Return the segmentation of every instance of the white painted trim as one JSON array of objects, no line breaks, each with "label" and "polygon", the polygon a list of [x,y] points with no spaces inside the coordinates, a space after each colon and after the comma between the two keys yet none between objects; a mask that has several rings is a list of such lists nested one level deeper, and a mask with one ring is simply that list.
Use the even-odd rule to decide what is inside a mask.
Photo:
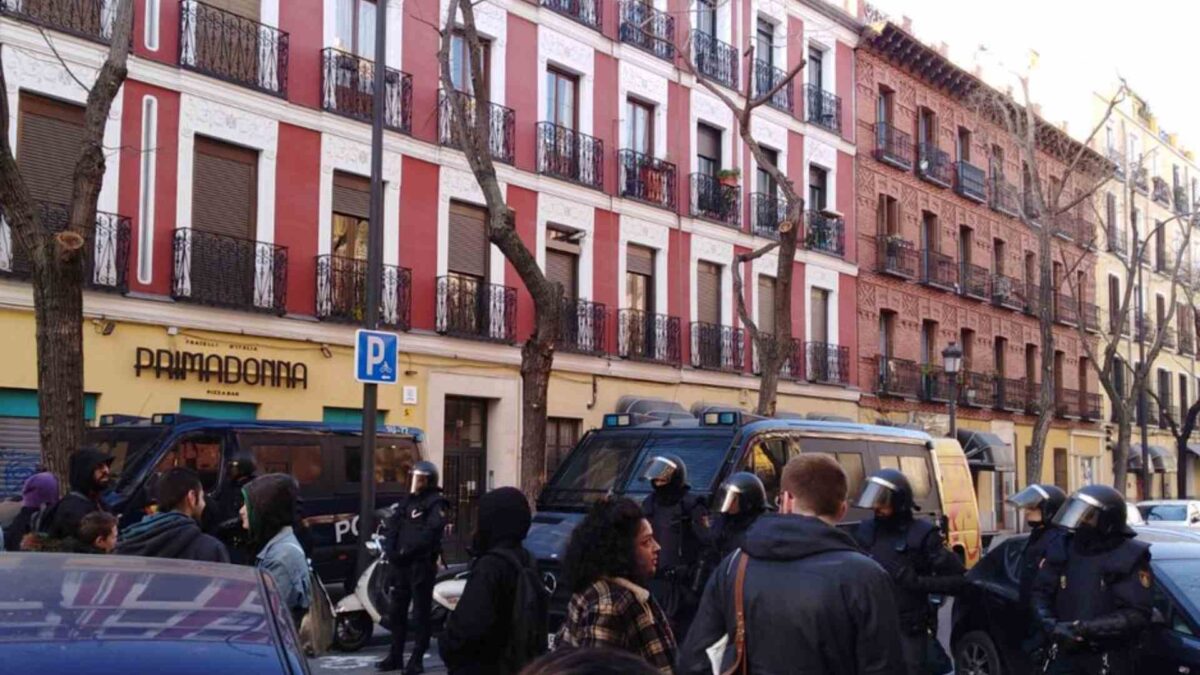
[{"label": "white painted trim", "polygon": [[[331,134],[322,134],[317,243],[318,255],[330,254],[332,242],[332,209],[333,175],[336,170],[358,175],[370,179],[370,145]],[[384,186],[384,265],[396,265],[399,260],[399,228],[400,190],[402,159],[400,154],[384,149],[383,174],[385,179]]]},{"label": "white painted trim", "polygon": [[622,58],[618,65],[619,149],[625,149],[630,147],[628,128],[627,100],[631,95],[648,103],[654,104],[654,156],[663,159],[667,153],[669,85],[668,78]]},{"label": "white painted trim", "polygon": [[698,124],[703,123],[721,131],[721,168],[726,169],[740,164],[740,157],[736,157],[741,145],[736,136],[733,113],[713,95],[704,90],[697,88],[691,90],[691,116],[689,132],[691,155],[689,159],[689,174],[698,172],[697,138]]},{"label": "white painted trim", "polygon": [[[491,3],[481,3],[474,6],[477,33],[490,42],[488,67],[490,92],[489,97],[491,102],[501,105],[505,105],[506,80],[507,10]],[[440,25],[444,26],[449,7],[449,0],[440,0],[438,16],[443,19]]]},{"label": "white painted trim", "polygon": [[625,300],[627,296],[626,280],[627,268],[627,252],[629,243],[655,249],[655,313],[668,314],[669,302],[668,265],[670,253],[670,228],[630,216],[620,216],[618,226],[618,288],[617,309],[625,309]]},{"label": "white painted trim", "polygon": [[280,4],[281,0],[260,0],[260,6],[259,23],[269,27],[279,29]]},{"label": "white painted trim", "polygon": [[547,226],[551,223],[562,225],[582,231],[584,235],[579,242],[580,252],[578,259],[577,296],[581,299],[593,299],[595,210],[587,207],[583,207],[566,199],[543,193],[538,196],[538,206],[536,240],[536,255],[539,266],[545,271],[546,267],[546,256]]},{"label": "white painted trim", "polygon": [[159,50],[160,42],[160,27],[161,21],[160,4],[161,0],[145,0],[144,13],[144,29],[143,42],[144,46],[147,50],[155,52]]},{"label": "white painted trim", "polygon": [[537,80],[537,120],[546,121],[546,105],[549,95],[546,85],[546,72],[550,65],[578,76],[577,108],[578,132],[589,135],[594,135],[594,122],[595,60],[594,51],[590,46],[550,29],[543,25],[538,25],[538,69],[536,74]]},{"label": "white painted trim", "polygon": [[838,149],[812,136],[805,138],[804,146],[805,158],[804,170],[800,179],[804,195],[806,199],[809,193],[809,165],[815,165],[827,171],[827,209],[837,210],[838,186]]},{"label": "white painted trim", "polygon": [[[439,172],[438,211],[437,230],[437,277],[445,276],[448,272],[449,222],[449,207],[452,200],[475,204],[485,208],[486,200],[474,177],[470,172],[443,167]],[[505,259],[499,248],[489,243],[489,284],[505,285]],[[507,195],[507,184],[501,182],[499,186],[500,192]]]},{"label": "white painted trim", "polygon": [[156,219],[155,215],[157,176],[156,177],[158,134],[157,124],[158,102],[154,96],[143,96],[142,119],[142,152],[140,158],[140,174],[138,208],[138,256],[136,269],[138,283],[152,284],[153,274],[153,250]]}]

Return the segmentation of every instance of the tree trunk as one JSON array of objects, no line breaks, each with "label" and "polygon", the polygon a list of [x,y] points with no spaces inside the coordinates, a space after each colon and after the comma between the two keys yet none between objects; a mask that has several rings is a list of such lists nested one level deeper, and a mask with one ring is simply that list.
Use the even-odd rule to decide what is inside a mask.
[{"label": "tree trunk", "polygon": [[1039,407],[1037,419],[1034,426],[1030,452],[1027,456],[1026,481],[1031,484],[1041,482],[1042,469],[1045,453],[1045,447],[1054,413],[1056,383],[1054,369],[1055,344],[1053,332],[1054,292],[1053,265],[1049,230],[1053,219],[1047,218],[1038,233],[1039,247],[1039,263],[1040,295],[1039,330],[1041,346],[1041,380],[1039,392]]},{"label": "tree trunk", "polygon": [[777,411],[777,394],[783,360],[780,356],[783,352],[783,347],[778,340],[773,338],[760,340],[757,344],[760,356],[760,385],[756,413],[768,417],[774,417]]},{"label": "tree trunk", "polygon": [[530,338],[522,348],[521,374],[523,387],[522,408],[521,474],[520,479],[521,488],[528,499],[535,500],[545,481],[546,459],[545,455],[548,389],[553,359],[554,345],[552,340],[546,340],[539,337],[543,334],[540,329],[537,335]]},{"label": "tree trunk", "polygon": [[1114,481],[1114,487],[1124,496],[1126,487],[1128,460],[1132,435],[1132,426],[1128,407],[1124,406],[1117,409],[1118,418],[1117,441],[1112,454]]}]

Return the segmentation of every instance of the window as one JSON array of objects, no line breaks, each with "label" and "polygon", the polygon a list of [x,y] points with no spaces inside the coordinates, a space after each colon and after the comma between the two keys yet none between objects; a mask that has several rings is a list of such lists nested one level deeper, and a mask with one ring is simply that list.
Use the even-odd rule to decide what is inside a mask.
[{"label": "window", "polygon": [[971,156],[971,132],[964,128],[960,127],[958,131],[956,151],[957,160],[961,162],[970,162]]},{"label": "window", "polygon": [[333,195],[332,240],[330,250],[334,256],[365,261],[367,256],[369,221],[370,189],[369,179],[335,171],[333,181]]},{"label": "window", "polygon": [[824,90],[823,65],[824,52],[820,48],[810,46],[808,54],[808,62],[805,69],[809,71],[809,81],[812,86],[819,91]]},{"label": "window", "polygon": [[546,72],[546,120],[558,126],[573,130],[578,127],[578,77],[553,68],[548,68]]},{"label": "window", "polygon": [[877,213],[878,233],[884,235],[900,235],[900,205],[898,200],[893,196],[881,193],[879,196]]},{"label": "window", "polygon": [[1167,251],[1166,228],[1162,222],[1156,222],[1155,235],[1155,269],[1159,272],[1165,272],[1167,268]]},{"label": "window", "polygon": [[759,275],[758,279],[757,310],[757,324],[760,332],[766,335],[774,335],[776,330],[775,311],[776,279],[765,275]]},{"label": "window", "polygon": [[[473,80],[471,75],[472,61],[466,58],[466,38],[462,33],[457,31],[452,34],[449,57],[452,83],[456,90],[474,94]],[[474,59],[480,64],[483,77],[483,83],[487,88],[490,78],[489,61],[490,43],[480,37],[480,48]]]},{"label": "window", "polygon": [[577,298],[578,290],[578,263],[581,247],[575,240],[579,233],[573,230],[553,226],[547,228],[546,247],[546,275],[548,280],[561,284],[564,291],[564,297],[568,300],[573,300]]},{"label": "window", "polygon": [[[263,443],[257,443],[252,446],[252,451],[259,473],[283,473],[292,475],[300,485],[302,490],[307,486],[319,481],[323,472],[321,448],[319,444],[287,444],[277,438]],[[274,444],[276,440],[280,444]]]},{"label": "window", "polygon": [[847,494],[852,498],[856,497],[860,492],[865,479],[865,469],[862,455],[860,453],[848,452],[833,453],[838,462],[842,467],[846,475],[847,481]]},{"label": "window", "polygon": [[582,421],[578,419],[554,417],[548,417],[547,421],[546,434],[546,478],[552,476],[559,466],[579,440]]},{"label": "window", "polygon": [[1004,153],[1003,148],[998,145],[993,144],[991,147],[990,166],[991,173],[994,178],[999,178],[1003,177],[1004,171]]},{"label": "window", "polygon": [[374,44],[376,5],[375,0],[337,0],[335,8],[334,47],[370,59],[374,57]]},{"label": "window", "polygon": [[627,99],[627,108],[628,140],[630,149],[647,156],[654,156],[654,110],[652,105],[633,99]]},{"label": "window", "polygon": [[196,135],[193,181],[192,227],[197,230],[242,239],[257,240],[256,216],[257,212],[257,151]]},{"label": "window", "polygon": [[919,144],[923,145],[929,148],[937,148],[938,144],[937,139],[938,130],[937,115],[930,109],[925,107],[921,107],[918,116],[918,124],[917,135]]},{"label": "window", "polygon": [[698,0],[696,6],[697,19],[696,20],[696,28],[699,32],[712,37],[716,37],[716,3],[712,0]]},{"label": "window", "polygon": [[937,345],[937,341],[938,323],[927,319],[922,321],[921,332],[920,355],[922,364],[938,364],[940,354]]},{"label": "window", "polygon": [[[1171,390],[1172,382],[1171,373],[1164,369],[1158,369],[1158,396],[1160,412],[1160,419],[1158,423],[1160,427],[1165,426],[1162,422],[1162,418],[1171,413],[1171,406],[1172,394]],[[1151,419],[1151,424],[1155,421]]]},{"label": "window", "polygon": [[722,165],[721,148],[722,134],[720,130],[700,122],[697,126],[697,171],[703,175],[715,177],[720,170]]},{"label": "window", "polygon": [[1161,326],[1165,325],[1167,311],[1165,305],[1165,298],[1161,295],[1156,295],[1156,326]]},{"label": "window", "polygon": [[1028,287],[1027,292],[1033,295],[1038,290],[1034,287],[1040,286],[1040,272],[1038,267],[1036,254],[1032,252],[1026,252],[1024,262],[1025,281]]},{"label": "window", "polygon": [[1006,338],[997,336],[994,340],[993,353],[993,368],[998,377],[1003,378],[1007,376],[1006,371],[1006,362],[1007,342]]},{"label": "window", "polygon": [[1109,250],[1120,250],[1118,239],[1118,234],[1116,196],[1110,192],[1105,195],[1105,218],[1107,234],[1109,241]]},{"label": "window", "polygon": [[1189,406],[1188,389],[1188,376],[1182,373],[1178,375],[1179,391],[1179,415],[1177,419],[1181,422],[1186,418]]},{"label": "window", "polygon": [[785,439],[779,438],[759,438],[752,441],[745,463],[745,470],[758,476],[766,489],[768,504],[776,504],[779,496],[781,475],[784,467],[790,458],[789,445]]},{"label": "window", "polygon": [[938,219],[936,214],[926,211],[922,213],[922,227],[921,232],[923,249],[936,252],[940,250],[938,231]]},{"label": "window", "polygon": [[922,500],[930,496],[932,487],[928,465],[924,457],[911,456],[880,455],[879,460],[880,468],[889,468],[901,471],[909,481],[913,491],[913,495],[916,500]]},{"label": "window", "polygon": [[895,317],[895,313],[889,310],[884,310],[880,312],[879,329],[879,354],[885,358],[892,358],[894,354],[895,337],[894,333]]},{"label": "window", "polygon": [[[376,443],[374,469],[376,484],[389,485],[396,491],[407,491],[409,487],[411,469],[420,458],[416,447],[411,439],[379,436]],[[362,450],[359,438],[336,438],[334,445],[343,459],[344,483],[357,485],[360,483]]]},{"label": "window", "polygon": [[459,202],[450,202],[448,271],[451,276],[472,280],[480,284],[488,277],[490,246],[487,236],[486,209],[480,207]]},{"label": "window", "polygon": [[960,331],[960,343],[963,353],[961,368],[964,371],[971,371],[975,365],[974,356],[975,331],[968,328],[962,328]]},{"label": "window", "polygon": [[650,313],[655,313],[654,258],[655,254],[654,250],[645,247],[629,244],[627,254],[626,295],[625,306],[629,309]]},{"label": "window", "polygon": [[1054,351],[1053,368],[1053,381],[1056,400],[1061,398],[1060,393],[1067,383],[1064,376],[1065,368],[1065,353],[1060,350]]},{"label": "window", "polygon": [[[1126,394],[1127,390],[1126,384],[1127,378],[1126,366],[1120,357],[1114,357],[1112,372],[1113,374],[1113,388],[1123,396]],[[1117,408],[1123,403],[1119,401],[1112,401],[1111,412],[1111,421],[1115,422],[1118,421],[1118,412]]]},{"label": "window", "polygon": [[959,260],[965,265],[972,264],[973,232],[971,228],[961,225],[959,233]]},{"label": "window", "polygon": [[827,206],[827,172],[824,168],[813,165],[809,166],[809,208],[813,210],[824,211]]},{"label": "window", "polygon": [[[206,492],[214,491],[219,482],[222,465],[222,442],[220,436],[189,436],[180,441],[163,455],[152,471],[156,475],[164,473],[172,468],[183,467],[191,469],[197,473]],[[259,464],[261,473],[266,473]]]},{"label": "window", "polygon": [[824,288],[812,287],[810,294],[810,334],[812,342],[823,343],[830,343],[829,308],[830,291]]},{"label": "window", "polygon": [[1121,308],[1122,300],[1120,283],[1120,279],[1114,275],[1109,275],[1108,280],[1108,311],[1110,318],[1110,331],[1115,334],[1117,332],[1121,318]]},{"label": "window", "polygon": [[722,323],[721,283],[722,269],[721,265],[705,261],[697,262],[696,281],[697,305],[697,321],[718,326]]},{"label": "window", "polygon": [[756,58],[770,67],[774,67],[774,48],[773,41],[775,28],[773,24],[761,18],[757,19],[756,42]]},{"label": "window", "polygon": [[1003,275],[1005,271],[1006,247],[1006,243],[1000,239],[993,239],[993,272],[999,275]]},{"label": "window", "polygon": [[[762,165],[758,165],[756,175],[757,189],[759,192],[769,196],[772,200],[777,199],[778,187],[771,175]],[[778,168],[778,153],[773,149],[762,147],[762,151],[772,165]]]},{"label": "window", "polygon": [[881,85],[877,102],[877,123],[884,125],[892,125],[894,118],[894,92],[890,89]]},{"label": "window", "polygon": [[1037,385],[1040,381],[1039,373],[1040,367],[1038,356],[1038,347],[1034,344],[1027,344],[1025,350],[1025,376],[1026,382],[1030,385]]},{"label": "window", "polygon": [[20,119],[18,125],[17,158],[19,169],[33,199],[66,205],[71,201],[75,160],[85,135],[84,108],[35,95],[22,91],[19,96],[19,109]]}]

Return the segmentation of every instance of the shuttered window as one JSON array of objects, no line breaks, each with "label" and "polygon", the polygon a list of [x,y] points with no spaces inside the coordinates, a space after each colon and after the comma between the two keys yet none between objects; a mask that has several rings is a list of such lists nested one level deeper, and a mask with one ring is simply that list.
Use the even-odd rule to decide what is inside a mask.
[{"label": "shuttered window", "polygon": [[17,153],[18,166],[34,200],[65,204],[71,201],[74,165],[85,138],[84,108],[23,92],[20,96],[19,105],[20,118]]},{"label": "shuttered window", "polygon": [[369,227],[370,183],[368,179],[350,174],[335,172],[333,184],[333,196],[332,241],[331,250],[334,256],[365,260],[368,247]]},{"label": "shuttered window", "polygon": [[721,266],[710,262],[700,261],[697,267],[697,317],[700,322],[715,324],[721,324]]},{"label": "shuttered window", "polygon": [[252,240],[256,239],[257,181],[257,151],[198,136],[195,139],[195,158],[193,184],[192,227],[201,231]]},{"label": "shuttered window", "polygon": [[697,146],[698,168],[700,173],[714,176],[721,167],[721,132],[717,129],[704,124],[697,124]]},{"label": "shuttered window", "polygon": [[558,227],[547,228],[546,247],[546,273],[549,280],[562,284],[564,291],[564,297],[569,300],[573,300],[577,297],[578,283],[578,259],[580,251],[580,245],[571,240],[576,232]]},{"label": "shuttered window", "polygon": [[654,251],[648,248],[630,244],[627,251],[626,308],[649,312],[655,312],[654,283]]},{"label": "shuttered window", "polygon": [[455,202],[450,203],[449,239],[449,253],[448,268],[451,273],[473,276],[482,279],[487,277],[489,253],[486,222],[487,210],[481,207]]},{"label": "shuttered window", "polygon": [[333,210],[338,213],[355,216],[365,219],[369,218],[370,196],[370,179],[363,177],[341,172],[335,172],[333,184]]},{"label": "shuttered window", "polygon": [[629,272],[648,276],[652,276],[654,272],[654,251],[651,249],[631,244],[628,248],[627,268]]},{"label": "shuttered window", "polygon": [[774,335],[776,330],[774,309],[776,292],[776,279],[761,274],[758,279],[758,327],[761,332],[768,335]]},{"label": "shuttered window", "polygon": [[260,19],[260,0],[205,0],[205,4],[234,13],[234,14],[257,21]]},{"label": "shuttered window", "polygon": [[813,287],[811,291],[810,309],[811,317],[811,341],[823,343],[829,342],[828,314],[829,310],[829,290]]}]

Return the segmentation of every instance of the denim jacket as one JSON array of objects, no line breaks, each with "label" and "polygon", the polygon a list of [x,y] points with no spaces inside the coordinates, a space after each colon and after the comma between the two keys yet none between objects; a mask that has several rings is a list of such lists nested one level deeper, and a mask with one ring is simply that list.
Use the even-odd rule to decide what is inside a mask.
[{"label": "denim jacket", "polygon": [[301,546],[293,533],[292,527],[288,526],[283,528],[271,539],[257,556],[256,566],[271,575],[286,607],[293,612],[306,610],[311,604],[310,572],[308,562]]}]

